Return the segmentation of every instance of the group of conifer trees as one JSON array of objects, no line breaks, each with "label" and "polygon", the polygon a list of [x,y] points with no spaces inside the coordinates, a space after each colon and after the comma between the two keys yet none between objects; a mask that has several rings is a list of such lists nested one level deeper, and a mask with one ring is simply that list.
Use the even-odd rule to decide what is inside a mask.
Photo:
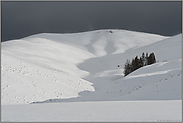
[{"label": "group of conifer trees", "polygon": [[137,56],[131,60],[133,61],[131,63],[130,60],[127,59],[127,60],[124,67],[124,72],[123,72],[125,76],[126,76],[132,72],[140,68],[141,67],[155,63],[156,63],[156,59],[154,53],[151,53],[148,57],[148,53],[146,53],[146,57],[144,53],[142,53],[142,55],[139,60],[138,56]]}]

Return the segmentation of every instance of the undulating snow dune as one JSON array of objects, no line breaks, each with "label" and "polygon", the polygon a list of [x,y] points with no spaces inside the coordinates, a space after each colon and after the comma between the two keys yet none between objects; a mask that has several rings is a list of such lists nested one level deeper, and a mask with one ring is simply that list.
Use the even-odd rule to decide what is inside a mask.
[{"label": "undulating snow dune", "polygon": [[[17,110],[9,114],[10,109],[16,109],[21,108],[18,114],[22,114],[27,108],[38,106],[41,111],[47,106],[51,108],[60,107],[68,102],[72,102],[73,106],[77,107],[79,102],[85,105],[90,102],[91,104],[91,108],[93,108],[100,103],[95,101],[106,101],[102,103],[109,103],[118,107],[119,107],[118,101],[122,105],[127,105],[127,102],[139,105],[140,106],[149,103],[153,105],[158,102],[157,100],[162,100],[159,106],[170,103],[172,100],[172,109],[176,104],[175,113],[176,117],[169,117],[170,113],[153,117],[144,115],[146,109],[142,109],[142,118],[134,117],[133,121],[148,121],[147,118],[151,121],[182,121],[180,113],[181,111],[181,81],[182,71],[181,67],[182,63],[182,51],[181,46],[182,38],[182,34],[171,37],[167,37],[153,34],[122,30],[99,30],[87,32],[68,34],[60,34],[42,33],[17,40],[13,40],[1,43],[1,91],[2,115],[3,121],[13,121],[13,117],[17,121],[84,121],[84,117],[88,121],[130,121],[129,119],[133,114],[126,115],[123,118],[119,115],[102,120],[103,117],[107,117],[111,113],[103,113],[100,118],[93,115],[92,109],[87,116],[80,112],[75,118],[69,120],[69,116],[65,113],[66,119],[57,119],[59,116],[54,120],[54,116],[50,119],[38,118],[34,120],[34,116],[20,120],[22,119],[15,115]],[[124,65],[127,59],[131,59],[137,56],[141,56],[143,52],[146,53],[154,52],[158,62],[141,68],[124,77],[123,72]],[[129,110],[134,111],[135,107],[131,109],[129,104],[124,110],[130,109]],[[41,117],[43,117],[48,114],[43,113]],[[158,109],[153,106],[151,113],[154,112],[153,108]],[[41,104],[44,103],[53,103],[53,105],[49,104]],[[72,112],[72,109],[68,109],[68,112]],[[21,105],[23,104],[33,104],[31,105]],[[142,103],[141,104],[137,104],[138,101]],[[33,114],[34,110],[29,113]],[[121,113],[118,109],[117,113]],[[24,117],[28,116],[26,113]],[[74,113],[71,117],[75,116]],[[48,109],[43,110],[47,111]]]}]

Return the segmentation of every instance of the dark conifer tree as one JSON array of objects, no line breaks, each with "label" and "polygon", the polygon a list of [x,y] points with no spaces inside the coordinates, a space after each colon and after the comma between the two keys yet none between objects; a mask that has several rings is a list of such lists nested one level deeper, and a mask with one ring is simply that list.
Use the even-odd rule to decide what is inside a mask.
[{"label": "dark conifer tree", "polygon": [[139,68],[139,60],[137,55],[135,58],[135,63],[136,67],[135,70]]},{"label": "dark conifer tree", "polygon": [[152,54],[150,54],[148,58],[148,65],[152,64],[153,60],[152,62]]},{"label": "dark conifer tree", "polygon": [[149,56],[149,65],[155,63],[156,63],[156,61],[154,53],[151,53]]},{"label": "dark conifer tree", "polygon": [[149,57],[147,52],[146,54],[146,58],[145,56],[146,60],[146,65],[149,65]]},{"label": "dark conifer tree", "polygon": [[142,54],[142,61],[144,67],[146,65],[146,61],[144,51]]},{"label": "dark conifer tree", "polygon": [[154,53],[152,53],[152,59],[153,63],[156,63],[156,59]]},{"label": "dark conifer tree", "polygon": [[127,60],[124,67],[124,75],[126,76],[130,73],[132,72],[131,69],[130,59],[129,61],[127,58]]},{"label": "dark conifer tree", "polygon": [[143,65],[142,57],[140,57],[139,62],[139,68],[144,66]]},{"label": "dark conifer tree", "polygon": [[132,59],[132,71],[136,70],[137,67],[134,59]]},{"label": "dark conifer tree", "polygon": [[130,71],[133,72],[133,66],[131,61],[130,66]]}]

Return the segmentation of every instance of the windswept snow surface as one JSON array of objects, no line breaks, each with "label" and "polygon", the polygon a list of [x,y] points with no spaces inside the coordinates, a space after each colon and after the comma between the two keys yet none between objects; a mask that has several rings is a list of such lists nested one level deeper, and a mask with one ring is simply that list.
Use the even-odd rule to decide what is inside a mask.
[{"label": "windswept snow surface", "polygon": [[[139,119],[141,121],[148,121],[147,119],[155,121],[154,119],[166,121],[165,119],[172,121],[182,121],[182,120],[178,113],[181,108],[181,79],[182,73],[181,64],[182,66],[181,48],[182,34],[171,37],[166,37],[158,35],[145,33],[121,30],[97,30],[88,32],[68,34],[56,34],[44,33],[31,36],[21,39],[2,42],[1,59],[1,101],[3,110],[2,111],[2,120],[7,121],[11,121],[15,118],[17,122],[22,120],[18,117],[25,109],[30,107],[24,104],[34,104],[31,106],[40,106],[41,111],[43,107],[39,104],[34,103],[61,103],[52,105],[44,104],[54,108],[57,106],[61,107],[67,102],[73,104],[73,105],[88,101],[92,102],[93,106],[99,104],[95,101],[102,101],[104,103],[109,103],[112,105],[116,105],[113,102],[117,101],[123,105],[125,101],[133,102],[135,100],[140,103],[144,103],[144,100],[149,100],[154,106],[157,100],[164,100],[161,105],[172,103],[172,107],[178,116],[175,118],[172,111],[161,119],[155,116]],[[140,68],[132,73],[125,77],[123,75],[123,67],[127,59],[131,59],[136,56],[141,56],[144,51],[149,53],[154,52],[158,62],[154,64]],[[127,121],[128,118],[117,119],[110,117],[112,118],[104,121]],[[20,110],[16,116],[16,112],[9,114],[11,107]],[[78,117],[85,117],[81,114],[73,121],[84,121]],[[21,121],[36,121],[30,119],[35,117],[31,117]],[[94,116],[92,120],[86,119],[88,121],[99,121]],[[51,117],[48,121],[56,121],[58,120]],[[67,109],[71,112],[77,112],[73,109]],[[46,121],[46,120],[37,119],[37,121]],[[133,112],[129,104],[129,110]],[[26,108],[18,109],[22,106]],[[31,115],[35,111],[30,111]],[[43,113],[43,118],[47,115]],[[138,121],[137,116],[134,120]],[[157,109],[158,111],[158,107],[151,107]],[[109,114],[105,114],[106,118],[110,113]],[[160,110],[168,110],[164,108]],[[144,116],[148,111],[144,112]],[[66,119],[70,119],[68,115]],[[57,121],[64,121],[61,119]]]}]

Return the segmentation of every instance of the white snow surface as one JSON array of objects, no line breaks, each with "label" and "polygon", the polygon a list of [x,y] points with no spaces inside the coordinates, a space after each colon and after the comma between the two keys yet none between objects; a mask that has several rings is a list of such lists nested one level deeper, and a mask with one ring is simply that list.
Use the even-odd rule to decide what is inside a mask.
[{"label": "white snow surface", "polygon": [[[182,63],[181,50],[182,34],[171,37],[167,37],[153,34],[122,30],[96,30],[96,31],[68,34],[58,34],[44,33],[31,36],[22,39],[9,41],[1,43],[1,91],[2,121],[162,121],[182,121],[180,113],[182,108],[181,103],[181,81],[182,71],[181,67]],[[131,59],[137,56],[141,56],[143,52],[154,53],[158,62],[141,68],[124,77],[123,72],[124,65],[127,59]],[[57,110],[53,114],[47,113],[51,109]],[[129,110],[127,115],[120,111]],[[133,116],[139,113],[139,118]],[[24,113],[28,108],[28,114]],[[68,112],[74,113],[68,116]],[[160,115],[164,111],[168,112]],[[137,105],[132,108],[131,105]],[[138,106],[142,107],[136,110]],[[161,112],[154,113],[158,110]],[[115,113],[119,115],[111,115]],[[63,114],[61,118],[59,114]],[[26,116],[21,118],[18,116]],[[42,113],[39,110],[46,112]],[[119,107],[124,105],[126,107]],[[152,113],[147,114],[148,111]],[[95,108],[102,107],[103,104],[103,108]],[[142,105],[151,105],[145,106]]]},{"label": "white snow surface", "polygon": [[178,100],[168,101],[158,100],[160,101],[106,101],[102,102],[98,101],[96,102],[69,102],[46,104],[36,104],[28,105],[24,104],[16,105],[2,105],[2,121],[11,122],[20,122],[24,121],[35,122],[182,122],[182,115],[181,105],[182,101]]}]

